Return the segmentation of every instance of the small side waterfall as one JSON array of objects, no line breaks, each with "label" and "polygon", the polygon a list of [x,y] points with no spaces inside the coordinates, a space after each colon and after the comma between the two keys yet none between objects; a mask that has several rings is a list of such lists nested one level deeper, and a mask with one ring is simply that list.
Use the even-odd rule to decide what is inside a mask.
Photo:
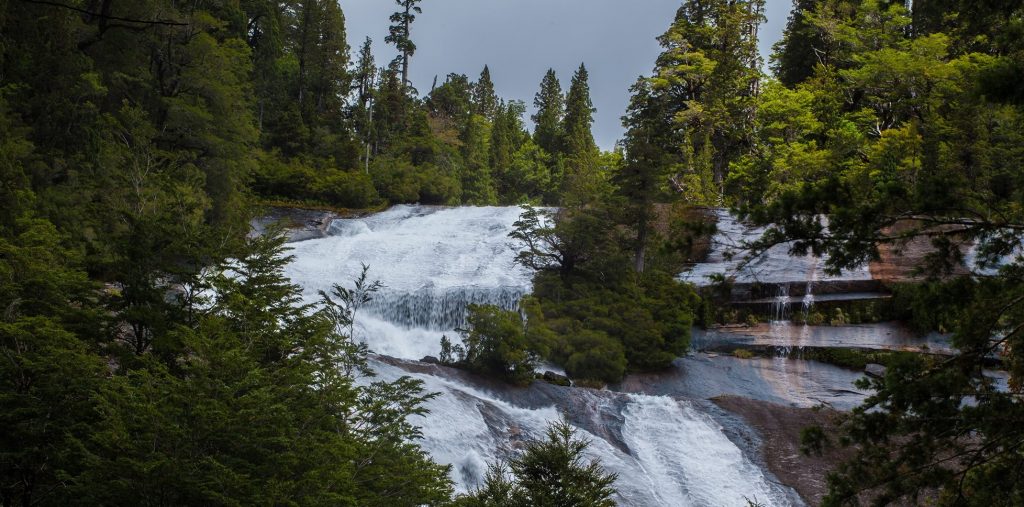
[{"label": "small side waterfall", "polygon": [[771,316],[773,322],[782,322],[788,320],[790,315],[791,300],[790,293],[790,285],[787,283],[777,284],[777,293],[774,300],[771,305]]},{"label": "small side waterfall", "polygon": [[813,291],[813,282],[809,281],[806,287],[806,291],[802,299],[802,308],[804,315],[805,319],[810,314],[815,302]]}]

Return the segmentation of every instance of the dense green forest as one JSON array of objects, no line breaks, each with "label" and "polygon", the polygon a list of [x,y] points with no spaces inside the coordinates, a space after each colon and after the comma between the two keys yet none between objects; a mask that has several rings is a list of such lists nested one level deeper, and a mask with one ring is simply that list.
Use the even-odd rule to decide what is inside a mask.
[{"label": "dense green forest", "polygon": [[[1019,251],[1024,227],[1024,3],[1018,0],[965,1],[798,0],[766,73],[757,46],[763,0],[686,0],[660,41],[663,49],[650,75],[637,79],[623,123],[627,133],[616,151],[603,154],[594,143],[588,71],[582,64],[565,87],[553,70],[541,76],[530,126],[522,102],[497,98],[487,66],[475,80],[453,73],[427,91],[414,90],[408,79],[421,0],[397,0],[388,38],[397,58],[381,67],[366,43],[349,48],[342,9],[333,0],[65,0],[0,0],[0,429],[0,503],[7,505],[239,505],[508,505],[512,498],[548,506],[552,475],[565,479],[574,505],[608,505],[613,477],[581,459],[581,444],[563,423],[506,465],[496,463],[483,490],[453,501],[451,478],[415,444],[420,431],[409,420],[430,396],[417,381],[373,382],[365,348],[348,338],[357,299],[341,290],[310,308],[281,271],[288,260],[280,236],[248,237],[254,205],[271,202],[367,209],[393,203],[555,205],[526,209],[513,234],[521,264],[536,271],[535,289],[518,314],[474,307],[462,346],[448,347],[444,361],[526,383],[538,358],[553,361],[586,385],[615,382],[629,372],[663,369],[686,350],[700,300],[693,289],[673,279],[705,230],[693,206],[728,205],[769,230],[757,248],[795,239],[795,252],[827,253],[834,269],[878,258],[878,249],[926,236],[936,248],[922,272],[930,281],[905,290],[916,323],[953,330],[959,354],[941,363],[907,355],[869,386],[877,393],[848,417],[836,439],[808,430],[807,448],[854,444],[853,457],[830,476],[828,505],[932,501],[945,505],[1016,505],[1024,502],[1020,380],[1024,370],[1024,266],[999,262]],[[991,271],[950,281],[967,243],[977,243]],[[998,390],[980,374],[994,354],[1013,376],[1009,390]]]}]

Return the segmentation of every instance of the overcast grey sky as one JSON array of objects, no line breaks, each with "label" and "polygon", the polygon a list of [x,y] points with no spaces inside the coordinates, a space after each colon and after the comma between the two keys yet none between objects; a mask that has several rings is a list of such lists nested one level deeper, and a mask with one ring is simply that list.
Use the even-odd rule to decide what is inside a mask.
[{"label": "overcast grey sky", "polygon": [[[572,74],[582,61],[589,68],[592,99],[596,108],[594,134],[599,146],[610,150],[623,133],[620,121],[629,100],[628,88],[639,75],[649,73],[660,50],[655,38],[668,28],[682,0],[422,0],[423,12],[412,26],[412,39],[419,47],[410,64],[411,80],[422,95],[428,94],[435,75],[441,83],[449,72],[462,73],[475,80],[485,64],[489,65],[498,96],[508,99],[524,100],[530,108],[541,79],[548,67],[556,70],[564,88],[568,87]],[[389,24],[388,17],[396,8],[395,0],[340,0],[347,22],[348,37],[354,55],[367,35],[372,38],[378,66],[388,63],[396,54],[394,47],[384,43]],[[766,57],[771,45],[780,37],[791,6],[791,0],[767,0],[766,13],[768,21],[761,31],[761,51]]]}]

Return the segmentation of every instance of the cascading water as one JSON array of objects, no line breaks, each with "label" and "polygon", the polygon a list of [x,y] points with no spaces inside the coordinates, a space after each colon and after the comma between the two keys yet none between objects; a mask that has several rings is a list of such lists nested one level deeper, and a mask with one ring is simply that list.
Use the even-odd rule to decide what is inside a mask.
[{"label": "cascading water", "polygon": [[782,322],[787,320],[790,313],[791,300],[790,293],[790,287],[788,283],[777,284],[777,294],[771,305],[772,322]]},{"label": "cascading water", "polygon": [[438,352],[440,337],[462,324],[468,303],[486,303],[514,309],[519,297],[531,289],[530,274],[514,264],[515,250],[507,236],[520,213],[520,208],[450,208],[399,206],[364,219],[337,220],[330,226],[330,237],[295,244],[287,274],[302,287],[305,298],[312,300],[335,284],[349,285],[367,263],[370,277],[382,281],[387,287],[357,315],[358,336],[377,354],[370,363],[384,381],[410,375],[423,381],[427,391],[440,394],[425,405],[431,413],[413,422],[423,427],[423,447],[438,462],[452,465],[452,476],[461,492],[479,484],[489,464],[515,450],[524,440],[541,437],[548,423],[564,414],[592,443],[588,452],[618,476],[619,503],[623,505],[658,506],[746,505],[745,497],[767,505],[801,504],[792,491],[771,481],[724,432],[715,420],[688,401],[675,398],[561,387],[538,383],[526,389],[511,389],[488,383],[486,388],[473,385],[469,378],[443,368],[389,359],[383,356],[413,359]]},{"label": "cascading water", "polygon": [[807,282],[804,295],[802,301],[803,310],[805,321],[810,314],[815,302],[814,294],[813,292],[815,283],[819,277],[818,273],[820,260],[818,257],[813,257],[810,270],[807,277]]},{"label": "cascading water", "polygon": [[396,206],[384,212],[363,218],[334,220],[328,230],[330,237],[293,244],[292,254],[296,260],[287,267],[286,274],[302,286],[304,295],[309,302],[319,298],[319,291],[330,291],[334,284],[347,285],[358,276],[363,264],[368,266],[370,280],[380,280],[385,286],[356,316],[356,338],[365,342],[376,352],[400,358],[415,359],[439,353],[442,334],[457,341],[457,329],[463,325],[467,306],[471,304],[488,304],[515,310],[519,300],[531,287],[530,273],[515,264],[515,250],[510,247],[508,235],[521,211],[514,207],[491,207],[451,209],[423,206]]},{"label": "cascading water", "polygon": [[785,243],[776,245],[754,259],[747,259],[747,244],[760,238],[766,232],[764,228],[748,226],[724,209],[715,209],[714,213],[717,220],[717,232],[712,239],[712,247],[707,259],[680,275],[680,279],[702,286],[710,285],[714,275],[725,273],[737,283],[762,283],[771,284],[809,282],[809,274],[813,274],[813,281],[829,281],[870,280],[871,274],[867,266],[852,270],[846,270],[837,276],[820,277],[818,271],[819,258],[812,255],[804,256],[792,256],[789,252],[791,244]]}]

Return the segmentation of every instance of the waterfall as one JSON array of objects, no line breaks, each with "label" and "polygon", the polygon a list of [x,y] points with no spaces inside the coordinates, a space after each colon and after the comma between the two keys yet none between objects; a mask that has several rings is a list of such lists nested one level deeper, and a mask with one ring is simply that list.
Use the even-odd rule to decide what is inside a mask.
[{"label": "waterfall", "polygon": [[517,450],[526,439],[542,438],[548,424],[564,415],[591,444],[587,452],[619,476],[617,503],[630,506],[745,505],[744,498],[756,499],[768,506],[801,504],[792,491],[773,482],[752,462],[714,419],[691,402],[670,397],[627,394],[536,383],[528,388],[508,388],[489,382],[482,388],[467,377],[447,369],[387,357],[416,360],[426,355],[437,355],[442,334],[457,341],[468,304],[492,304],[515,310],[521,296],[532,290],[531,274],[514,263],[516,251],[508,236],[521,211],[515,207],[479,207],[447,208],[399,205],[382,213],[358,219],[336,220],[330,225],[328,237],[294,244],[286,274],[302,288],[305,300],[312,301],[335,284],[349,286],[366,263],[371,280],[380,280],[386,287],[356,315],[356,338],[366,343],[375,354],[369,362],[378,375],[361,383],[411,376],[422,381],[427,392],[439,393],[424,404],[430,413],[410,421],[423,428],[422,446],[437,462],[452,465],[452,476],[458,491],[468,491],[480,483],[489,465]]},{"label": "waterfall", "polygon": [[410,328],[422,328],[438,331],[447,331],[465,326],[466,309],[470,305],[493,305],[508,310],[517,310],[519,300],[527,293],[523,287],[500,287],[490,288],[468,287],[459,287],[439,291],[423,289],[410,293],[404,293],[386,290],[378,294],[364,308],[376,316],[394,324]]},{"label": "waterfall", "polygon": [[790,295],[790,287],[788,283],[777,284],[777,294],[771,305],[772,322],[782,322],[787,320],[790,313],[791,300]]},{"label": "waterfall", "polygon": [[312,302],[319,298],[319,291],[330,291],[334,284],[349,285],[359,274],[364,264],[369,266],[369,279],[381,281],[385,286],[356,316],[356,338],[368,344],[375,352],[407,359],[416,359],[440,353],[440,336],[446,335],[458,343],[457,328],[464,326],[467,306],[471,304],[490,304],[514,311],[519,299],[531,289],[531,274],[515,263],[516,252],[508,236],[521,211],[518,207],[447,208],[403,205],[363,218],[334,220],[328,229],[329,237],[295,244],[291,253],[295,259],[286,270],[286,274],[301,286],[306,300]]},{"label": "waterfall", "polygon": [[746,259],[746,244],[759,239],[766,230],[761,227],[753,227],[740,221],[725,209],[716,209],[717,231],[711,242],[711,249],[706,260],[679,275],[680,279],[694,283],[699,286],[709,285],[714,275],[724,273],[732,277],[736,283],[762,283],[766,284],[797,283],[807,281],[809,273],[813,275],[814,281],[859,280],[871,280],[871,273],[866,265],[856,269],[844,271],[838,275],[819,278],[818,269],[819,258],[812,255],[804,256],[790,256],[791,243],[782,243],[772,247],[755,259]]}]

